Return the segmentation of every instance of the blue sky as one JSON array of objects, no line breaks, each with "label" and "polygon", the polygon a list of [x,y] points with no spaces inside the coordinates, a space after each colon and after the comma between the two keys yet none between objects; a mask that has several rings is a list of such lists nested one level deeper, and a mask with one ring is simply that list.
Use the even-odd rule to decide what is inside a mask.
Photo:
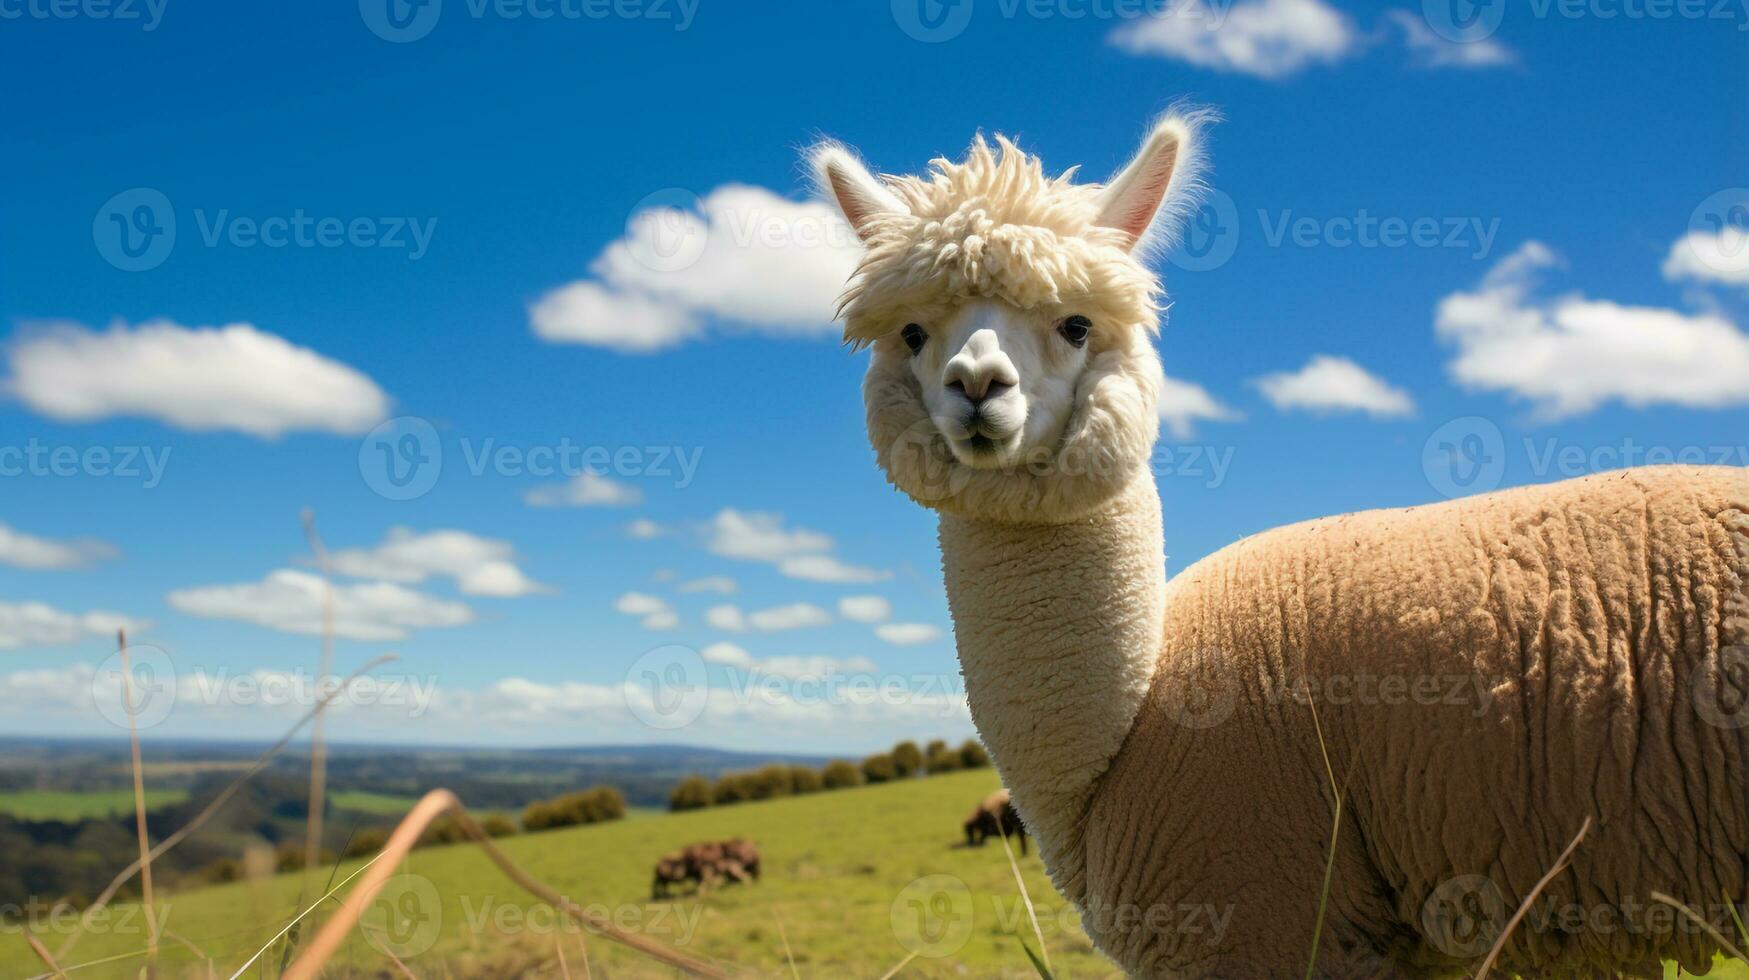
[{"label": "blue sky", "polygon": [[[1411,504],[1674,456],[1749,464],[1749,275],[1742,238],[1749,221],[1749,18],[1741,5],[1516,2],[1351,6],[1317,0],[1091,4],[1079,0],[625,5],[447,0],[390,22],[381,0],[261,6],[170,0],[121,8],[0,1],[0,138],[7,221],[0,222],[0,704],[10,733],[114,734],[101,702],[116,618],[137,623],[181,683],[317,668],[301,507],[311,508],[344,573],[339,669],[398,651],[385,675],[442,692],[412,708],[379,693],[336,716],[346,737],[524,744],[664,740],[857,752],[905,735],[966,735],[930,516],[886,487],[861,434],[860,357],[837,345],[830,301],[850,255],[822,206],[807,201],[797,151],[822,135],[847,141],[883,172],[914,172],[984,130],[1097,180],[1121,166],[1154,115],[1185,98],[1225,115],[1210,133],[1212,204],[1163,273],[1174,304],[1159,343],[1176,392],[1157,462],[1173,571],[1248,533],[1333,512]],[[895,682],[912,694],[849,703],[786,687],[772,698],[726,695],[681,729],[644,725],[614,692],[649,663],[699,665],[668,644],[704,652],[703,678],[721,694],[753,664],[782,677],[830,669]],[[297,711],[232,694],[182,696],[156,729],[180,735],[274,735]],[[382,480],[383,446],[398,461],[442,455],[413,499]],[[513,460],[574,452],[599,478],[530,474]]]}]

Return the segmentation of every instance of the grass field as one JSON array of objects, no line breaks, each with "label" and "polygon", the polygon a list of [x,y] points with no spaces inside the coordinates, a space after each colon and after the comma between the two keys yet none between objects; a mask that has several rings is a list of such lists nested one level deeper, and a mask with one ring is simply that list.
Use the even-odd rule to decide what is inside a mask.
[{"label": "grass field", "polygon": [[[26,790],[0,792],[0,812],[28,820],[58,820],[71,822],[83,819],[129,814],[134,811],[133,789],[121,789],[84,792]],[[180,790],[147,790],[146,799],[148,809],[179,803],[188,795]]]},{"label": "grass field", "polygon": [[416,801],[412,798],[358,790],[331,792],[328,797],[329,804],[336,809],[348,809],[373,814],[388,816],[398,816],[406,813]]},{"label": "grass field", "polygon": [[[575,902],[612,916],[624,926],[748,976],[788,976],[785,939],[802,978],[879,978],[917,948],[927,953],[906,965],[901,977],[1035,977],[1016,934],[1032,936],[1002,847],[964,848],[958,819],[998,781],[989,769],[926,779],[512,837],[500,841],[513,860]],[[581,977],[585,943],[593,977],[673,977],[676,972],[560,922],[547,907],[525,895],[469,844],[415,851],[364,922],[419,977],[561,977],[557,954],[563,948],[570,976]],[[208,976],[208,967],[188,946],[211,958],[212,975],[231,976],[325,886],[326,870],[306,881],[292,874],[159,897],[168,930],[157,976]],[[763,881],[664,903],[649,901],[650,868],[656,856],[692,841],[739,835],[755,839],[763,851]],[[1112,977],[1118,972],[1094,951],[1045,877],[1035,852],[1020,860],[1057,977]],[[76,977],[138,977],[147,938],[140,910],[124,905],[89,933],[62,967],[122,957],[70,973]],[[328,977],[397,975],[388,959],[356,934],[330,966]],[[0,977],[32,976],[44,972],[14,928],[0,929]],[[277,977],[281,948],[275,949],[247,973],[251,977]],[[62,943],[67,930],[51,923],[38,932],[51,951]],[[1713,976],[1749,978],[1736,963]],[[336,882],[361,866],[349,861],[339,868]]]}]

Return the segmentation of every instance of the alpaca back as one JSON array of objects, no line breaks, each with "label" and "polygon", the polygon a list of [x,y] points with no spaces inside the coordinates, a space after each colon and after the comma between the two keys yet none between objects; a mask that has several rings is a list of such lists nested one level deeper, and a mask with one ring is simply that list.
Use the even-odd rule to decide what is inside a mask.
[{"label": "alpaca back", "polygon": [[[1702,971],[1713,944],[1650,900],[1654,890],[1717,909],[1723,895],[1744,898],[1749,841],[1745,742],[1749,689],[1749,470],[1669,467],[1616,473],[1423,507],[1334,517],[1253,536],[1186,570],[1168,584],[1166,637],[1158,671],[1135,728],[1095,796],[1086,830],[1088,904],[1181,911],[1180,924],[1165,931],[1090,922],[1098,943],[1136,973],[1241,975],[1304,970],[1322,885],[1335,796],[1324,762],[1326,748],[1344,804],[1320,966],[1329,975],[1455,972],[1476,959],[1589,816],[1595,822],[1569,873],[1555,879],[1511,937],[1502,966],[1526,972],[1635,967],[1656,974],[1660,957]],[[1227,916],[1220,931],[1182,925]],[[1160,841],[1137,858],[1136,839]]]}]

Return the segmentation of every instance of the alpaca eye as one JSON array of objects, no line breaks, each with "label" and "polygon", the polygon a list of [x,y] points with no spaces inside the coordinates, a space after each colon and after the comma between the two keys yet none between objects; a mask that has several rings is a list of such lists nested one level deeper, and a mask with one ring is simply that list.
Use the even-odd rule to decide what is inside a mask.
[{"label": "alpaca eye", "polygon": [[928,335],[921,326],[915,323],[910,323],[905,326],[901,332],[901,336],[909,349],[914,354],[918,353],[923,347],[928,339]]},{"label": "alpaca eye", "polygon": [[1080,315],[1072,315],[1064,320],[1059,326],[1058,332],[1072,347],[1079,348],[1084,347],[1093,324],[1087,317]]}]

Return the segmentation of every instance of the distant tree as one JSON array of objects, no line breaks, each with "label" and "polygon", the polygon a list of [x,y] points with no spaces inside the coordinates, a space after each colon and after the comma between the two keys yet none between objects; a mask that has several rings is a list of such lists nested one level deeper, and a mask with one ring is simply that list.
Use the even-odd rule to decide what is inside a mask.
[{"label": "distant tree", "polygon": [[794,765],[789,767],[790,790],[793,794],[798,795],[819,792],[824,788],[821,774],[813,769],[805,766]]},{"label": "distant tree", "polygon": [[350,857],[370,856],[377,853],[386,845],[389,835],[389,829],[381,827],[366,827],[353,834],[345,849],[345,856]]},{"label": "distant tree", "polygon": [[905,778],[918,774],[922,771],[924,763],[923,753],[913,741],[904,741],[895,746],[891,755],[896,774],[900,778]]},{"label": "distant tree", "polygon": [[936,739],[927,743],[923,750],[925,758],[947,749],[946,741],[940,739]]},{"label": "distant tree", "polygon": [[933,775],[957,770],[962,768],[963,764],[959,752],[947,748],[944,743],[933,743],[926,760],[926,766],[928,774]]},{"label": "distant tree", "polygon": [[755,771],[750,777],[753,787],[753,799],[768,799],[791,796],[793,791],[789,767],[782,765],[770,765]]},{"label": "distant tree", "polygon": [[754,782],[749,773],[729,773],[718,778],[711,788],[712,802],[718,805],[726,805],[742,802],[756,798]]},{"label": "distant tree", "polygon": [[861,763],[861,768],[864,779],[869,783],[882,783],[894,780],[898,775],[893,756],[889,754],[877,754],[867,758]]},{"label": "distant tree", "polygon": [[492,813],[480,822],[481,829],[490,837],[497,838],[511,836],[519,833],[519,828],[515,821],[502,814]]},{"label": "distant tree", "polygon": [[864,780],[862,771],[854,764],[845,760],[834,760],[826,765],[821,772],[821,779],[824,789],[831,790],[854,787],[862,784]]},{"label": "distant tree", "polygon": [[626,810],[624,797],[612,786],[596,786],[588,789],[532,804],[524,810],[522,821],[524,828],[531,831],[616,820],[624,817]]},{"label": "distant tree", "polygon": [[959,750],[962,767],[967,769],[988,767],[990,761],[988,753],[980,743],[973,739],[969,739],[962,744]]},{"label": "distant tree", "polygon": [[709,780],[699,775],[693,775],[685,778],[676,784],[669,797],[668,804],[670,811],[677,812],[702,808],[712,804],[712,788]]}]

